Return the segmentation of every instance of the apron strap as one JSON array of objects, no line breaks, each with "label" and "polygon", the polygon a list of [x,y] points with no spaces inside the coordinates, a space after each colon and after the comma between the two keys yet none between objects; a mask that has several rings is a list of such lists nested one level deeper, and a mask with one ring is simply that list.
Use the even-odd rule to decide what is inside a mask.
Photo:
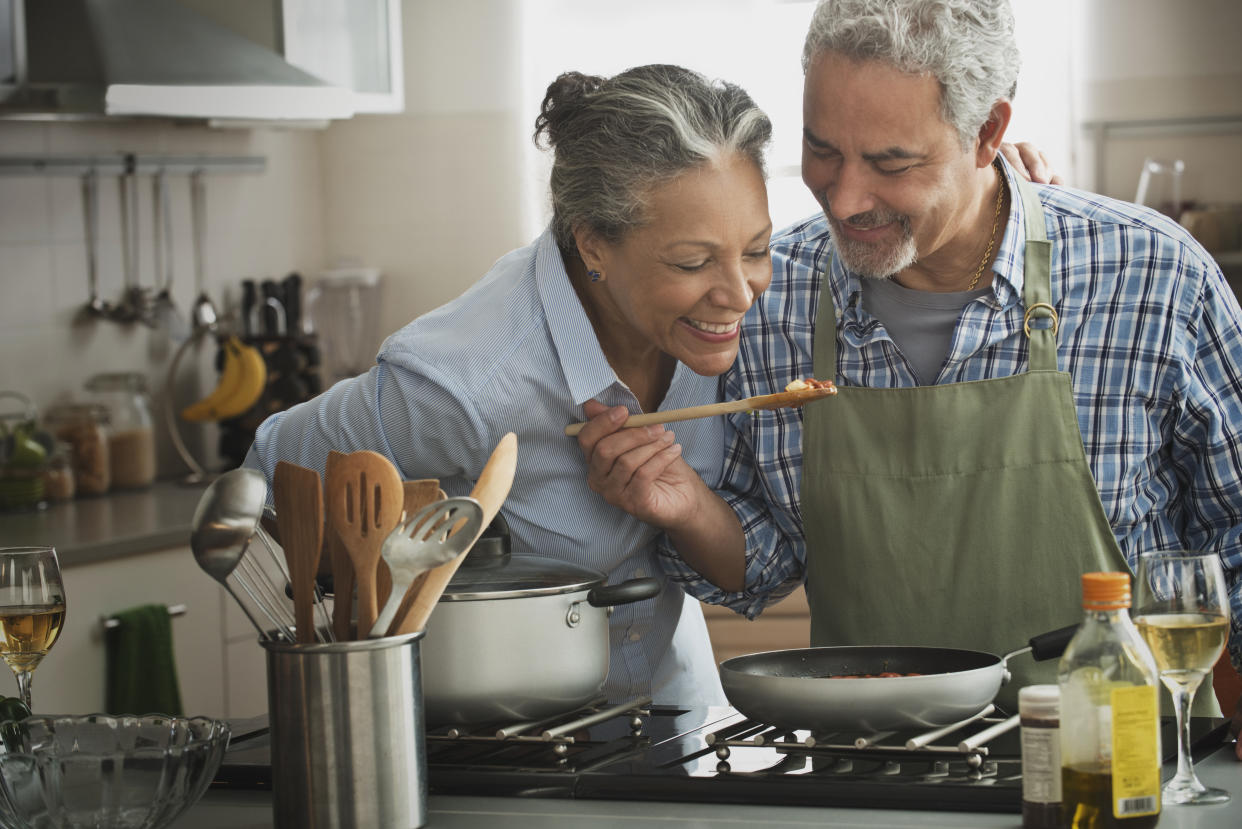
[{"label": "apron strap", "polygon": [[1024,282],[1023,299],[1025,307],[1023,322],[1024,332],[1029,341],[1029,370],[1057,371],[1056,351],[1059,323],[1056,311],[1051,301],[1050,275],[1051,267],[1051,245],[1046,236],[1042,205],[1033,187],[1020,176],[1015,176],[1018,194],[1022,200],[1026,238],[1024,257]]}]

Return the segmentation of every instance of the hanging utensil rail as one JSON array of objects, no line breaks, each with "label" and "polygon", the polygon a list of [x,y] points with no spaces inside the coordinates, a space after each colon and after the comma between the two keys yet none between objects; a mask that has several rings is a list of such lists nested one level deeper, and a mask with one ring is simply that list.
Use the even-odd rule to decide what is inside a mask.
[{"label": "hanging utensil rail", "polygon": [[188,175],[197,172],[224,174],[263,173],[266,166],[266,157],[260,156],[163,155],[159,154],[120,153],[104,155],[23,155],[0,156],[0,176],[79,176],[93,171],[98,175],[151,175],[161,172],[172,175]]}]

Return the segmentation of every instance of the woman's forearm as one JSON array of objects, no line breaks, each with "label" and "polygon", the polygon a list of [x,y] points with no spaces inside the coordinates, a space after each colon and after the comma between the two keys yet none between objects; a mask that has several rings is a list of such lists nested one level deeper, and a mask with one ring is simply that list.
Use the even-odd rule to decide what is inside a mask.
[{"label": "woman's forearm", "polygon": [[669,539],[684,561],[719,588],[729,592],[741,592],[745,585],[745,538],[740,522],[732,508],[704,484],[699,501],[700,505],[689,520],[665,529]]}]

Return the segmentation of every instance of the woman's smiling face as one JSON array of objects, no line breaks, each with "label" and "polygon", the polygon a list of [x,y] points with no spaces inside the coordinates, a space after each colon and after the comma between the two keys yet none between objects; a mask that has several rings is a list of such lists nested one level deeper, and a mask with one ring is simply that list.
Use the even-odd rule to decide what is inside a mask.
[{"label": "woman's smiling face", "polygon": [[735,155],[691,169],[650,191],[645,201],[645,224],[631,231],[620,243],[595,242],[582,251],[588,267],[603,272],[604,281],[590,285],[593,309],[610,329],[609,340],[621,335],[632,336],[637,351],[652,346],[683,363],[700,375],[715,376],[730,368],[737,353],[740,320],[772,278],[768,247],[772,230],[765,182],[760,168],[748,158]]}]

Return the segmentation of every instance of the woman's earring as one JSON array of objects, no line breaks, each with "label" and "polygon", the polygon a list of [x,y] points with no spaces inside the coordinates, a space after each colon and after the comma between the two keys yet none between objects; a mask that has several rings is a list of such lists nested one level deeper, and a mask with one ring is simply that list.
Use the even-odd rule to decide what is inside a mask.
[{"label": "woman's earring", "polygon": [[588,270],[588,274],[590,278],[591,282],[599,282],[603,280],[603,275],[600,271],[596,270]]}]

